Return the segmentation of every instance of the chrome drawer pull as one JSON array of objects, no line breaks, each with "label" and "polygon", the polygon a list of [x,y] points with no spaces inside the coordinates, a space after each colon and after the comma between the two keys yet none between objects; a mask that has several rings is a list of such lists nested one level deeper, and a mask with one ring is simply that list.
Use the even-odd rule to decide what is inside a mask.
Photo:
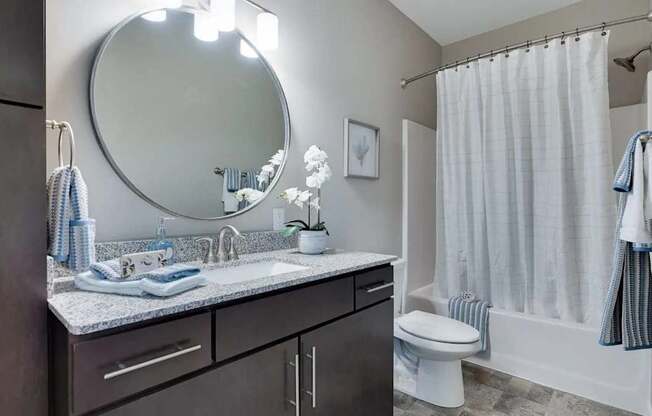
[{"label": "chrome drawer pull", "polygon": [[378,286],[373,287],[366,290],[366,293],[370,294],[375,292],[383,290],[394,286],[394,283],[392,282]]},{"label": "chrome drawer pull", "polygon": [[179,350],[175,352],[159,357],[128,367],[112,372],[108,373],[103,376],[104,380],[108,380],[157,364],[163,362],[197,351],[203,347],[201,345],[197,345],[189,348]]},{"label": "chrome drawer pull", "polygon": [[306,354],[307,358],[311,359],[312,369],[312,389],[305,392],[311,397],[312,403],[312,408],[317,408],[317,390],[316,383],[317,385],[316,366],[316,359],[317,361],[316,352],[316,347],[313,346],[310,354]]},{"label": "chrome drawer pull", "polygon": [[293,363],[289,363],[290,366],[294,367],[295,373],[295,400],[287,400],[291,405],[295,406],[295,415],[300,416],[300,358],[299,354],[295,354],[295,358]]}]

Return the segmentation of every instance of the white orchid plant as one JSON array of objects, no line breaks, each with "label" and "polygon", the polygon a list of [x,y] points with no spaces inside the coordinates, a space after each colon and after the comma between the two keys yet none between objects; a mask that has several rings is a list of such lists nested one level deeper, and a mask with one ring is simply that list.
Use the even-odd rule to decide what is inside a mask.
[{"label": "white orchid plant", "polygon": [[259,189],[244,188],[237,191],[234,196],[238,202],[246,201],[252,204],[265,196],[265,192],[258,190],[263,189],[269,185],[276,174],[278,169],[282,165],[285,155],[285,151],[281,148],[272,156],[268,163],[261,168],[260,172],[257,176],[258,185],[259,184]]},{"label": "white orchid plant", "polygon": [[[327,162],[328,154],[315,145],[311,145],[304,155],[305,170],[311,173],[306,179],[306,186],[310,189],[306,190],[301,190],[296,187],[287,189],[279,196],[290,204],[297,206],[302,209],[307,205],[308,211],[308,221],[298,220],[288,221],[282,235],[288,237],[300,231],[325,231],[328,235],[328,231],[325,224],[321,219],[321,188],[332,176],[332,172]],[[316,223],[312,223],[312,214],[313,209],[316,213]]]}]

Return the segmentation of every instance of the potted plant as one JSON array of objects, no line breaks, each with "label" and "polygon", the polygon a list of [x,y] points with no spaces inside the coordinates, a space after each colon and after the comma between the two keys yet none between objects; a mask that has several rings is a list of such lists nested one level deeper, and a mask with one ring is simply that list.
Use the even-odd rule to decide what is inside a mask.
[{"label": "potted plant", "polygon": [[[313,144],[304,155],[305,168],[310,174],[306,179],[306,185],[310,190],[301,190],[296,187],[286,189],[280,196],[290,204],[295,205],[302,209],[307,205],[307,222],[297,219],[286,223],[286,227],[283,231],[283,235],[287,237],[299,233],[298,241],[299,251],[304,254],[320,254],[324,252],[328,243],[329,233],[324,222],[321,217],[321,186],[329,180],[333,174],[327,162],[328,154]],[[317,219],[313,224],[313,218]],[[313,210],[316,215],[312,215]]]}]

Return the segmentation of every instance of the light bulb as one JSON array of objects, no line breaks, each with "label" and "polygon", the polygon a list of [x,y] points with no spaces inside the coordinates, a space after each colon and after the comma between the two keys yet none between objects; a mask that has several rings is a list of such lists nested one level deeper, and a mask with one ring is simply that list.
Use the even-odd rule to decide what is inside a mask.
[{"label": "light bulb", "polygon": [[156,10],[142,15],[142,19],[152,22],[163,22],[167,19],[167,14],[166,10]]},{"label": "light bulb", "polygon": [[229,32],[235,30],[236,12],[236,0],[211,0],[210,5],[210,13],[216,16],[218,29],[223,32]]},{"label": "light bulb", "polygon": [[279,25],[278,16],[268,12],[262,12],[257,17],[257,46],[264,51],[272,51],[278,49],[279,43],[279,30],[278,32]]},{"label": "light bulb", "polygon": [[240,46],[240,52],[242,56],[249,58],[257,58],[258,54],[256,52],[246,41],[242,40],[241,39]]},{"label": "light bulb", "polygon": [[207,42],[213,42],[218,40],[219,36],[219,31],[217,27],[216,16],[204,13],[199,14],[195,14],[194,19],[194,36],[198,39]]},{"label": "light bulb", "polygon": [[163,6],[161,7],[170,8],[180,8],[183,4],[183,0],[164,0],[163,2]]}]

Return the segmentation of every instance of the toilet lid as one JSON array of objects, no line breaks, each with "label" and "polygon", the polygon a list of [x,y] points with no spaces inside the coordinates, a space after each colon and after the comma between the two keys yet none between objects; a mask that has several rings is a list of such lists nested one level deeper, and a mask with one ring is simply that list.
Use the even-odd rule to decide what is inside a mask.
[{"label": "toilet lid", "polygon": [[461,344],[474,343],[480,339],[480,334],[476,329],[462,322],[442,316],[420,311],[413,311],[397,319],[397,323],[402,330],[416,337],[444,343],[450,343]]}]

